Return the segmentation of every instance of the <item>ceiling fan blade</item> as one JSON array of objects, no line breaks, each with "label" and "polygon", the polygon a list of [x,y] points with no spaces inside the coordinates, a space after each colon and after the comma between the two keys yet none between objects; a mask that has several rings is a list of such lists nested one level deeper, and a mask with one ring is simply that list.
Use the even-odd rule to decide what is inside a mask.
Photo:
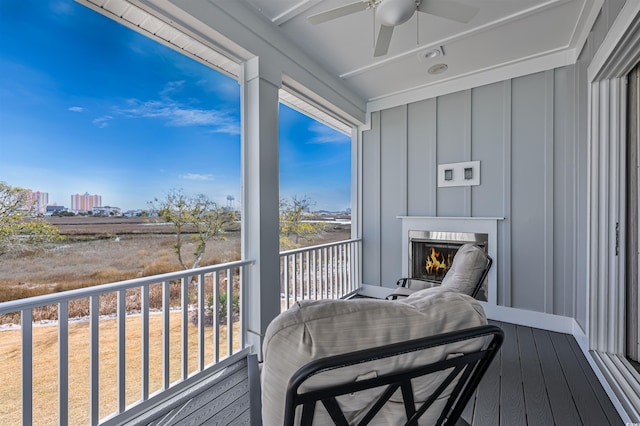
[{"label": "ceiling fan blade", "polygon": [[449,0],[422,0],[418,8],[419,11],[429,14],[445,18],[463,23],[469,22],[476,14],[479,10],[479,8]]},{"label": "ceiling fan blade", "polygon": [[343,6],[325,11],[308,17],[309,22],[315,25],[344,16],[358,12],[366,10],[369,6],[369,2],[363,1],[357,1]]},{"label": "ceiling fan blade", "polygon": [[374,52],[374,57],[377,57],[386,55],[388,51],[394,28],[393,26],[388,26],[382,25],[379,32]]}]

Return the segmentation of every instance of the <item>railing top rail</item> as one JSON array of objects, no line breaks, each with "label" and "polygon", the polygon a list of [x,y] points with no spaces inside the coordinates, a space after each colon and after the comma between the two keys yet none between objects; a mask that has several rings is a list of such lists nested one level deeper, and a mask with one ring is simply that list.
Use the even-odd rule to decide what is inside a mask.
[{"label": "railing top rail", "polygon": [[113,283],[109,283],[90,287],[16,300],[0,303],[0,314],[5,314],[15,312],[24,309],[30,309],[88,297],[153,284],[160,283],[164,281],[194,276],[200,274],[207,273],[245,266],[255,263],[255,260],[241,260],[222,264],[206,266],[197,268],[144,277]]},{"label": "railing top rail", "polygon": [[352,243],[359,242],[362,240],[360,238],[356,239],[343,240],[336,242],[317,245],[285,251],[280,252],[280,256],[290,255],[308,251],[324,248],[332,247]]}]

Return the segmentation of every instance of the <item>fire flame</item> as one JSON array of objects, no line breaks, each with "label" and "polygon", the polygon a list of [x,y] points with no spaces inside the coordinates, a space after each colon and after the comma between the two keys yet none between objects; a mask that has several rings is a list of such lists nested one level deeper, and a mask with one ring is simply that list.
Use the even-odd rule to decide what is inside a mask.
[{"label": "fire flame", "polygon": [[453,255],[449,254],[445,259],[444,253],[443,255],[432,247],[430,247],[431,252],[429,256],[427,256],[425,263],[425,268],[428,273],[436,273],[441,271],[446,272],[450,267]]}]

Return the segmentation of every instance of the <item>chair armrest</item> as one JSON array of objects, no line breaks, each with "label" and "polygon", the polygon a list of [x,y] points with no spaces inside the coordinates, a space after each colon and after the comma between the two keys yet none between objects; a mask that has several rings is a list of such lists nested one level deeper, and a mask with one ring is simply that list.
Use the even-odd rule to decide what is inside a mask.
[{"label": "chair armrest", "polygon": [[431,280],[412,278],[402,278],[397,281],[397,287],[412,288],[410,289],[419,290],[435,287],[440,285],[440,282]]}]

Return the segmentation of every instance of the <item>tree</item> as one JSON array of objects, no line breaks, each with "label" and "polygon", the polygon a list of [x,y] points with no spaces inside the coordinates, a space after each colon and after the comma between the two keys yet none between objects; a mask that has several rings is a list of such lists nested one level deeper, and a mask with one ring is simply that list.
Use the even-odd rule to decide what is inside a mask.
[{"label": "tree", "polygon": [[4,182],[0,182],[0,256],[9,252],[21,252],[31,248],[61,241],[63,237],[56,228],[37,216],[36,206],[28,190],[22,188],[10,186]]},{"label": "tree", "polygon": [[[219,206],[204,195],[188,196],[181,190],[171,190],[165,198],[160,200],[156,198],[151,204],[152,209],[158,210],[158,216],[164,221],[173,224],[176,230],[176,242],[173,249],[177,255],[180,265],[185,269],[197,268],[204,255],[207,243],[212,239],[217,237],[224,232],[224,228],[236,220],[235,213]],[[186,235],[190,235],[190,239],[196,244],[190,266],[186,261],[184,253]]]},{"label": "tree", "polygon": [[[311,200],[306,196],[299,198],[295,195],[290,199],[282,199],[280,202],[280,242],[281,248],[292,248],[300,246],[300,239],[306,240],[311,242],[324,228],[324,224],[317,222],[309,221],[309,209],[313,204]],[[294,240],[290,240],[293,236]]]}]

